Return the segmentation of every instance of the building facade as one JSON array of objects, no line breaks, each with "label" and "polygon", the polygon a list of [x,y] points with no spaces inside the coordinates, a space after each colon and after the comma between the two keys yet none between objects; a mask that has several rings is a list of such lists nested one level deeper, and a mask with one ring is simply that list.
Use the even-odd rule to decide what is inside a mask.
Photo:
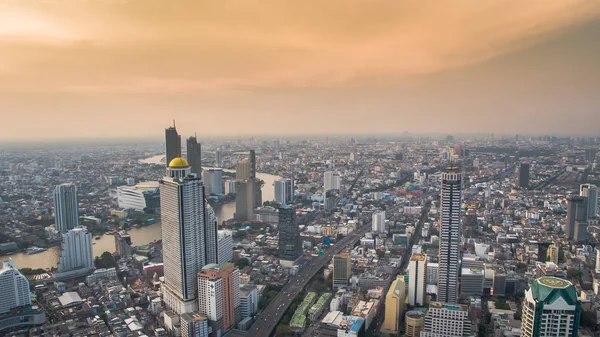
[{"label": "building facade", "polygon": [[585,197],[577,196],[569,196],[567,199],[567,213],[566,226],[565,231],[569,239],[572,240],[575,238],[575,229],[578,224],[579,223],[587,221],[588,217],[587,211],[588,207],[587,201]]},{"label": "building facade", "polygon": [[465,337],[471,335],[471,323],[469,316],[468,307],[465,305],[457,305],[445,304],[438,302],[432,302],[425,317],[423,330],[420,334],[420,337]]},{"label": "building facade", "polygon": [[131,257],[133,253],[132,248],[132,241],[130,236],[126,231],[121,231],[114,234],[115,242],[116,253],[122,258],[126,258]]},{"label": "building facade", "polygon": [[239,314],[240,300],[240,285],[239,280],[240,276],[239,271],[232,263],[219,264],[221,265],[213,264],[206,265],[198,275],[198,300],[199,312],[207,317],[210,321],[212,329],[220,335],[228,331],[237,324],[237,318]]},{"label": "building facade", "polygon": [[519,172],[518,187],[523,188],[527,188],[529,187],[530,173],[530,164],[528,163],[521,163],[519,167]]},{"label": "building facade", "polygon": [[580,187],[580,196],[587,198],[587,214],[588,218],[596,218],[598,215],[598,189],[596,185],[590,184],[582,184]]},{"label": "building facade", "polygon": [[392,283],[386,295],[385,302],[385,315],[383,324],[381,328],[381,331],[388,334],[397,334],[400,330],[401,319],[403,314],[406,295],[406,285],[403,276],[398,276]]},{"label": "building facade", "polygon": [[3,315],[16,308],[30,306],[31,304],[31,298],[29,288],[29,283],[26,277],[20,273],[11,258],[7,261],[0,261],[0,291],[2,294],[2,300],[0,300],[0,315]]},{"label": "building facade", "polygon": [[278,244],[279,258],[285,260],[294,261],[299,258],[302,253],[302,242],[300,238],[300,234],[298,225],[296,221],[296,212],[294,208],[290,207],[279,207],[278,223],[279,239]]},{"label": "building facade", "polygon": [[219,196],[223,195],[223,186],[222,173],[222,169],[218,168],[210,169],[203,170],[202,175],[206,189],[206,195],[212,195]]},{"label": "building facade", "polygon": [[187,160],[191,168],[191,172],[196,174],[200,176],[202,172],[201,163],[201,144],[197,141],[197,137],[193,136],[188,138],[186,142]]},{"label": "building facade", "polygon": [[570,282],[566,280],[553,277],[542,277],[533,281],[531,287],[525,293],[525,297],[522,304],[522,319],[521,332],[523,337],[548,337],[552,336],[571,337],[578,336],[578,329],[580,324],[581,306],[574,285]]},{"label": "building facade", "polygon": [[203,182],[199,177],[191,173],[191,168],[185,159],[179,157],[172,160],[167,170],[167,176],[160,180],[161,212],[164,271],[163,299],[167,308],[179,314],[197,311],[197,299],[198,295],[197,276],[204,265],[217,262],[217,254],[216,250],[217,240],[216,216],[209,216],[211,209],[206,202]]},{"label": "building facade", "polygon": [[438,301],[445,303],[457,303],[458,298],[459,280],[459,270],[461,239],[461,213],[462,191],[462,175],[457,169],[449,169],[442,173],[441,200],[441,224],[439,250],[438,289]]},{"label": "building facade", "polygon": [[419,337],[421,332],[424,329],[425,313],[418,311],[408,311],[405,316],[405,337]]},{"label": "building facade", "polygon": [[172,127],[166,128],[165,131],[166,158],[166,165],[168,166],[170,162],[174,159],[182,156],[181,149],[181,136],[177,132],[176,127],[174,122]]},{"label": "building facade", "polygon": [[379,211],[381,212],[377,212],[373,213],[372,218],[372,231],[375,232],[382,233],[386,231],[385,221],[386,219],[386,212],[384,211]]},{"label": "building facade", "polygon": [[54,202],[55,224],[56,230],[61,233],[65,233],[74,228],[78,227],[79,223],[78,203],[77,194],[77,189],[75,185],[71,183],[65,183],[67,184],[62,184],[55,187],[53,196]]},{"label": "building facade", "polygon": [[333,262],[333,288],[345,288],[348,286],[348,282],[351,276],[351,259],[350,255],[348,251],[344,251],[339,254],[334,255]]},{"label": "building facade", "polygon": [[159,183],[156,181],[146,181],[133,186],[121,186],[117,187],[117,200],[118,204],[121,209],[132,210],[142,212],[149,208],[153,212],[157,212],[160,208],[160,202]]},{"label": "building facade", "polygon": [[204,316],[198,313],[185,313],[180,316],[181,333],[181,337],[208,337],[210,329],[209,328],[209,323],[208,319]]},{"label": "building facade", "polygon": [[58,273],[54,275],[58,278],[64,278],[80,276],[90,272],[94,269],[92,242],[92,234],[83,227],[78,227],[68,231],[67,233],[63,234],[61,248],[61,252],[58,263]]},{"label": "building facade", "polygon": [[427,255],[423,254],[413,254],[409,262],[409,276],[408,301],[411,306],[425,306],[427,280]]}]

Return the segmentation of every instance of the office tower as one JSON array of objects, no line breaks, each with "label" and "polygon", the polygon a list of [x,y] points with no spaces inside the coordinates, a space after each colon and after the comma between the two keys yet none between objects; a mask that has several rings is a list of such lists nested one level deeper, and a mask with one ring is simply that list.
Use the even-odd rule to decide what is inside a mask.
[{"label": "office tower", "polygon": [[55,187],[53,196],[54,200],[55,226],[57,231],[61,233],[65,233],[74,228],[78,227],[79,223],[78,207],[77,190],[75,185],[71,183],[65,183],[67,184],[62,184]]},{"label": "office tower", "polygon": [[587,198],[587,211],[588,219],[597,217],[598,213],[598,190],[596,185],[590,184],[582,184],[580,187],[580,196]]},{"label": "office tower", "polygon": [[216,167],[217,167],[221,168],[223,164],[223,154],[221,150],[217,150],[215,154],[215,163]]},{"label": "office tower", "polygon": [[219,264],[227,262],[231,262],[233,259],[233,243],[232,232],[229,230],[219,230],[217,236],[218,237],[217,242],[218,252],[217,259],[217,263]]},{"label": "office tower", "polygon": [[591,149],[586,149],[585,154],[586,160],[588,163],[592,163],[596,161],[597,149],[593,148],[589,148]]},{"label": "office tower", "polygon": [[556,244],[552,244],[548,247],[547,256],[547,261],[552,262],[555,264],[558,264],[558,260],[560,247],[559,243],[554,243]]},{"label": "office tower", "polygon": [[86,228],[82,227],[79,227],[72,229],[62,235],[61,252],[58,263],[58,278],[64,278],[75,277],[83,275],[93,270],[94,268],[92,244],[92,234],[88,232]]},{"label": "office tower", "polygon": [[404,276],[400,275],[392,283],[386,295],[385,302],[385,314],[384,321],[381,328],[381,331],[387,334],[397,334],[400,330],[401,319],[403,314],[406,295],[406,285],[404,280]]},{"label": "office tower", "polygon": [[567,213],[566,226],[565,231],[569,239],[572,240],[575,238],[575,229],[577,225],[576,223],[581,222],[587,221],[588,217],[587,211],[588,207],[587,199],[585,197],[577,196],[569,196],[567,199]]},{"label": "office tower", "polygon": [[475,267],[463,267],[461,270],[461,278],[460,285],[461,289],[461,294],[468,296],[482,297],[483,293],[485,277],[483,268]]},{"label": "office tower", "polygon": [[279,258],[283,260],[295,261],[302,253],[302,245],[298,226],[295,220],[296,210],[290,207],[279,208],[279,223],[278,227],[279,233],[279,240],[278,244]]},{"label": "office tower", "polygon": [[235,201],[236,205],[236,210],[234,214],[234,219],[238,220],[245,221],[253,220],[254,209],[255,201],[254,203],[255,193],[255,184],[251,180],[247,180],[242,182],[238,182],[236,186],[236,197]]},{"label": "office tower", "polygon": [[215,169],[207,169],[202,172],[202,175],[204,182],[206,190],[206,195],[212,195],[219,196],[223,195],[222,169],[217,168]]},{"label": "office tower", "polygon": [[274,193],[275,199],[279,204],[284,205],[294,202],[294,178],[282,178],[274,182]]},{"label": "office tower", "polygon": [[425,313],[418,311],[408,311],[405,316],[405,332],[404,337],[419,337],[421,332],[424,328],[425,317]]},{"label": "office tower", "polygon": [[132,243],[130,235],[124,231],[120,231],[114,234],[115,242],[116,253],[122,258],[132,257]]},{"label": "office tower", "polygon": [[182,156],[181,151],[181,136],[177,132],[175,125],[175,121],[173,121],[173,126],[165,129],[166,158],[166,164],[169,165],[173,159],[177,158]]},{"label": "office tower", "polygon": [[2,294],[2,300],[0,300],[0,316],[16,308],[27,306],[31,305],[31,299],[29,287],[29,283],[26,277],[19,272],[11,258],[7,261],[0,261],[0,291]]},{"label": "office tower", "polygon": [[372,218],[372,230],[373,232],[382,233],[386,231],[385,221],[386,219],[386,212],[384,211],[379,211],[381,212],[377,212],[373,213]]},{"label": "office tower", "polygon": [[522,304],[522,315],[521,336],[526,337],[547,337],[551,336],[574,337],[578,335],[578,329],[580,324],[581,304],[578,300],[576,290],[573,284],[566,280],[554,277],[544,276],[533,281],[530,288],[525,293],[525,297]]},{"label": "office tower", "polygon": [[529,187],[530,173],[530,164],[526,163],[521,163],[519,167],[519,172],[518,187],[523,188],[527,188]]},{"label": "office tower", "polygon": [[239,270],[231,263],[213,264],[206,265],[198,275],[198,298],[199,312],[207,317],[210,321],[211,327],[217,336],[228,331],[235,326],[240,304]]},{"label": "office tower", "polygon": [[461,223],[462,175],[455,169],[450,169],[442,172],[441,201],[441,225],[439,251],[438,292],[438,301],[445,303],[457,303],[458,298],[459,280],[458,273],[460,258],[461,234]]},{"label": "office tower", "polygon": [[427,255],[423,254],[416,254],[416,253],[411,256],[409,263],[409,285],[408,289],[409,303],[412,306],[421,306],[425,305],[425,301],[427,282]]},{"label": "office tower", "polygon": [[240,288],[240,321],[248,317],[252,317],[256,313],[258,312],[259,297],[259,293],[258,288],[254,285],[245,285]]},{"label": "office tower", "polygon": [[350,255],[348,251],[344,251],[339,254],[333,256],[333,288],[346,288],[349,280],[351,276],[351,259]]},{"label": "office tower", "polygon": [[209,323],[208,319],[204,316],[200,314],[196,313],[185,313],[180,316],[181,337],[208,337],[210,329],[209,328]]},{"label": "office tower", "polygon": [[250,179],[256,179],[256,157],[255,152],[254,150],[250,150],[249,153],[250,171]]},{"label": "office tower", "polygon": [[328,171],[324,172],[324,191],[325,193],[330,190],[339,190],[341,187],[340,176],[336,173],[332,171]]},{"label": "office tower", "polygon": [[248,159],[244,159],[240,161],[239,161],[236,166],[236,180],[239,181],[245,181],[251,179],[251,164]]},{"label": "office tower", "polygon": [[196,136],[188,138],[186,142],[187,152],[187,160],[191,168],[191,172],[197,174],[199,177],[202,171],[201,164],[201,144],[197,140]]},{"label": "office tower", "polygon": [[468,307],[465,305],[455,305],[445,304],[438,302],[431,302],[424,320],[424,326],[422,332],[420,333],[420,337],[462,337],[471,335],[471,323],[469,316]]},{"label": "office tower", "polygon": [[164,273],[163,299],[167,308],[179,314],[197,311],[197,275],[204,265],[216,262],[217,222],[211,207],[207,207],[203,182],[199,177],[191,173],[191,168],[185,159],[178,157],[171,161],[167,170],[167,176],[159,181],[160,188]]},{"label": "office tower", "polygon": [[224,183],[224,193],[227,194],[236,194],[236,186],[237,182],[234,180],[225,180]]}]

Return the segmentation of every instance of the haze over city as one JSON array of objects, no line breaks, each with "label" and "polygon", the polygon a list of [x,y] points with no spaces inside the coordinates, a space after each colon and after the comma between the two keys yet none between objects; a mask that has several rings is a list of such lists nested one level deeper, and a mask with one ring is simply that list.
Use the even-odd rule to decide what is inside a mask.
[{"label": "haze over city", "polygon": [[187,135],[198,132],[200,137],[255,135],[430,132],[447,133],[469,132],[596,135],[599,114],[600,70],[597,61],[600,50],[600,2],[577,0],[555,1],[479,1],[475,2],[369,1],[306,1],[293,3],[269,0],[259,2],[237,1],[117,1],[28,1],[6,0],[0,4],[0,105],[0,140],[136,137],[154,137],[175,118],[181,133]]}]

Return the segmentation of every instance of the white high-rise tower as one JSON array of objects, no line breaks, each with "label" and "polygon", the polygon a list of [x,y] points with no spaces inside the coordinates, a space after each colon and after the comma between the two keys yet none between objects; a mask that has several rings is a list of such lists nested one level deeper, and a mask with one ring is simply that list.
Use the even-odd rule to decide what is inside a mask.
[{"label": "white high-rise tower", "polygon": [[191,172],[191,168],[185,159],[178,157],[170,162],[167,171],[167,176],[160,180],[161,216],[163,249],[164,273],[165,281],[163,289],[163,299],[167,308],[179,314],[193,312],[198,310],[197,299],[198,291],[196,278],[198,274],[207,263],[217,263],[217,222],[215,216],[210,216],[205,199],[205,188],[201,178]]},{"label": "white high-rise tower", "polygon": [[461,231],[461,216],[462,184],[462,174],[456,169],[449,169],[442,173],[441,200],[441,225],[439,255],[438,288],[438,302],[457,304],[458,297],[460,261]]},{"label": "white high-rise tower", "polygon": [[74,228],[78,227],[78,219],[79,221],[78,209],[77,190],[75,185],[71,183],[67,183],[56,186],[53,194],[54,202],[55,224],[57,232],[65,233]]},{"label": "white high-rise tower", "polygon": [[73,229],[72,229],[62,235],[61,252],[58,263],[58,271],[55,275],[56,278],[69,278],[78,277],[86,274],[94,269],[92,242],[92,234],[84,227],[78,227]]},{"label": "white high-rise tower", "polygon": [[0,261],[0,290],[2,293],[2,300],[0,300],[0,315],[4,314],[15,308],[31,305],[31,298],[29,288],[29,283],[26,277],[21,274],[17,269],[11,258],[7,262]]}]

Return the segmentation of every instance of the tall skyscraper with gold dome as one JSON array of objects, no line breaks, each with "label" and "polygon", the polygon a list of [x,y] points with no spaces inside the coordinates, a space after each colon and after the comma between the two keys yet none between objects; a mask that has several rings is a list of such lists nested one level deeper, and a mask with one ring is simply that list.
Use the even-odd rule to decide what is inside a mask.
[{"label": "tall skyscraper with gold dome", "polygon": [[190,313],[198,310],[198,296],[197,275],[207,263],[217,263],[217,223],[213,218],[205,198],[205,187],[200,177],[192,172],[189,163],[181,157],[176,157],[169,163],[166,176],[159,181],[160,191],[164,272],[165,282],[163,288],[163,299],[167,308],[179,314]]}]

